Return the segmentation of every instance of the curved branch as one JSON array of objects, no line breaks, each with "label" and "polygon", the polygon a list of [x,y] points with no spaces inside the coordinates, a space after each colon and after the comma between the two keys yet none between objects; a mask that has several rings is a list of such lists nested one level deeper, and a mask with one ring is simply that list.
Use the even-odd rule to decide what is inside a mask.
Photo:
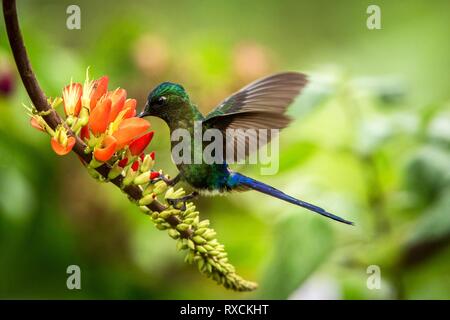
[{"label": "curved branch", "polygon": [[[33,104],[38,111],[43,112],[49,112],[48,115],[43,116],[48,125],[53,129],[63,124],[63,120],[47,102],[47,98],[40,86],[32,69],[23,40],[18,20],[15,0],[3,0],[3,11],[6,29],[9,41],[18,71],[20,75],[25,88]],[[76,138],[76,143],[72,150],[88,164],[91,160],[91,155],[84,152],[86,146],[80,138],[69,131],[70,134]],[[132,199],[138,200],[143,197],[141,190],[135,186],[129,186],[123,190]],[[162,212],[166,207],[163,204],[157,201],[153,201],[148,207],[152,211]],[[96,169],[102,176],[106,178],[111,168],[105,164]],[[110,181],[120,188],[123,177],[120,176]],[[173,223],[178,224],[175,220]],[[184,235],[188,237],[191,235]]]},{"label": "curved branch", "polygon": [[38,111],[43,111],[52,110],[53,112],[44,118],[49,125],[54,128],[61,123],[61,120],[57,114],[48,105],[46,96],[41,89],[32,69],[23,40],[20,29],[17,17],[16,4],[15,0],[3,0],[3,10],[6,29],[9,41],[17,67],[23,83],[30,98]]}]

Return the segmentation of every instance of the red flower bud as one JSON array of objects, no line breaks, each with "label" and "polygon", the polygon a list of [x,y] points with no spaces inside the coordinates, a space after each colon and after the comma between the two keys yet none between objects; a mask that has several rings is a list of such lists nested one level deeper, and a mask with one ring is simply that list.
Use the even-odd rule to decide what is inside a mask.
[{"label": "red flower bud", "polygon": [[139,161],[134,161],[131,167],[133,171],[137,171],[139,168]]},{"label": "red flower bud", "polygon": [[153,150],[150,154],[151,159],[154,160],[155,160],[155,153]]},{"label": "red flower bud", "polygon": [[128,163],[128,158],[124,158],[120,160],[118,164],[119,167],[124,168]]},{"label": "red flower bud", "polygon": [[152,140],[154,133],[153,131],[150,132],[140,137],[135,140],[129,145],[129,149],[132,155],[135,156],[141,154]]},{"label": "red flower bud", "polygon": [[84,142],[84,140],[88,140],[90,137],[90,133],[88,125],[87,125],[83,127],[82,126],[80,133],[80,137]]},{"label": "red flower bud", "polygon": [[153,171],[151,172],[150,173],[150,180],[152,180],[160,176],[159,172]]}]

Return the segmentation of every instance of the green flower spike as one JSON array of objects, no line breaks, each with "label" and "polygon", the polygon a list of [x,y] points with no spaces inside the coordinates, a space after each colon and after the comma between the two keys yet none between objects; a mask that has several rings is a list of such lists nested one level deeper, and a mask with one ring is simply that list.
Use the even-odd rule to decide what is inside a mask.
[{"label": "green flower spike", "polygon": [[174,199],[182,197],[185,193],[183,189],[168,188],[164,181],[160,180],[155,183],[152,195],[157,196],[164,194],[164,200],[167,208],[161,212],[152,212],[146,207],[141,206],[141,210],[150,215],[152,220],[159,230],[167,230],[170,237],[177,241],[176,246],[179,251],[186,251],[185,262],[192,264],[196,264],[200,272],[226,288],[238,291],[252,291],[257,288],[257,284],[246,280],[236,274],[234,266],[228,262],[228,255],[223,244],[219,243],[216,237],[216,233],[213,229],[209,228],[209,220],[200,220],[199,213],[192,202],[187,202],[185,211],[174,208],[167,203],[166,199]]}]

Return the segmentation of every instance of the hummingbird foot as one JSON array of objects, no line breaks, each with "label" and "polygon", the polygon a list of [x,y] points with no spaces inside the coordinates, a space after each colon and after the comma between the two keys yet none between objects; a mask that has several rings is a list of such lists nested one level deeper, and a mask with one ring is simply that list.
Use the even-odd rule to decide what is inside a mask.
[{"label": "hummingbird foot", "polygon": [[[196,191],[192,192],[192,193],[179,198],[173,199],[166,199],[167,203],[173,207],[182,211],[185,211],[186,209],[186,202],[198,196],[198,194]],[[179,206],[180,204],[181,202],[181,206]]]}]

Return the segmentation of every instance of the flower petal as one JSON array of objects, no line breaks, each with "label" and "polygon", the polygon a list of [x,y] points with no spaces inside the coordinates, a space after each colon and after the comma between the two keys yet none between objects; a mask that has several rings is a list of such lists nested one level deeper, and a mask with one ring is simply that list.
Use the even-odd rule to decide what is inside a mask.
[{"label": "flower petal", "polygon": [[65,155],[70,152],[75,144],[76,140],[73,136],[67,138],[67,145],[65,146],[59,143],[59,141],[54,137],[51,138],[51,144],[52,148],[56,154],[61,155],[59,156]]},{"label": "flower petal", "polygon": [[37,120],[33,117],[30,119],[30,123],[32,127],[40,131],[45,132],[45,129],[41,127]]},{"label": "flower petal", "polygon": [[96,160],[104,162],[108,161],[113,155],[115,153],[116,147],[117,142],[115,138],[109,135],[103,139],[101,147],[98,147],[94,148],[94,152],[93,153]]},{"label": "flower petal", "polygon": [[93,92],[91,97],[90,104],[91,111],[95,108],[99,99],[105,94],[106,94],[108,85],[109,78],[106,76],[104,76],[95,81]]},{"label": "flower petal", "polygon": [[142,153],[152,140],[155,131],[151,131],[136,139],[129,145],[129,149],[132,155],[136,156]]},{"label": "flower petal", "polygon": [[82,127],[80,131],[80,138],[84,141],[89,139],[90,138],[90,134],[89,127],[87,124],[86,126]]},{"label": "flower petal", "polygon": [[128,109],[124,117],[124,119],[134,117],[136,114],[136,109],[137,101],[134,99],[127,99],[125,102],[124,109]]},{"label": "flower petal", "polygon": [[114,91],[108,93],[108,98],[110,98],[112,102],[111,111],[109,118],[110,123],[114,121],[119,113],[124,109],[125,102],[127,94],[126,90],[122,89],[123,88],[119,88]]},{"label": "flower petal", "polygon": [[120,124],[117,130],[112,134],[117,140],[117,150],[121,149],[135,139],[140,136],[147,131],[150,126],[150,123],[144,119],[138,118],[133,117],[133,118],[124,119]]},{"label": "flower petal", "polygon": [[92,110],[89,118],[89,126],[92,132],[96,135],[100,134],[106,131],[109,123],[109,117],[111,110],[111,99],[101,99],[97,104],[96,109]]}]

